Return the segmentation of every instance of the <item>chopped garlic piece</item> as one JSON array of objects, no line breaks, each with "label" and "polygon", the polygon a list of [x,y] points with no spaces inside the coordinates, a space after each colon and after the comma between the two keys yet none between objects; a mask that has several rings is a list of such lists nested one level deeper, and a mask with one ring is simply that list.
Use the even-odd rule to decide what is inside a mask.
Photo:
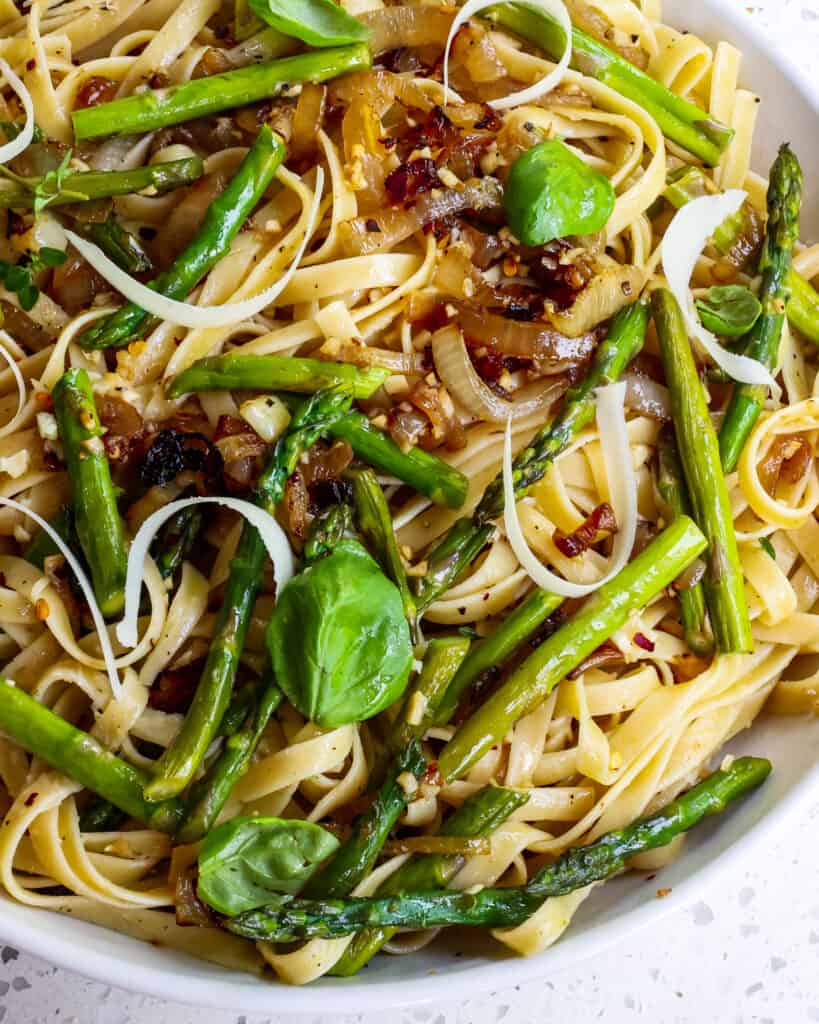
[{"label": "chopped garlic piece", "polygon": [[28,469],[30,462],[30,457],[29,452],[25,450],[21,450],[11,456],[4,457],[0,457],[0,473],[5,473],[14,479],[21,477]]},{"label": "chopped garlic piece", "polygon": [[39,412],[36,417],[37,430],[43,440],[53,440],[55,441],[59,439],[58,427],[56,418],[53,413],[47,412]]},{"label": "chopped garlic piece", "polygon": [[290,413],[282,401],[276,397],[272,396],[263,396],[244,402],[239,409],[240,416],[269,444],[274,442],[286,430],[291,418]]}]

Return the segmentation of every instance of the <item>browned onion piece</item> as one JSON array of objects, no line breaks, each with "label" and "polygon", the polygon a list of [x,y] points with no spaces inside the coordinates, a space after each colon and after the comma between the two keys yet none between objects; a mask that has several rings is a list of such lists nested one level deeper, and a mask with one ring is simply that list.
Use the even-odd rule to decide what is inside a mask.
[{"label": "browned onion piece", "polygon": [[317,149],[317,133],[322,123],[327,90],[324,84],[305,82],[303,86],[296,105],[288,153],[288,160],[301,160],[313,155]]},{"label": "browned onion piece", "polygon": [[371,29],[369,43],[372,54],[377,54],[390,50],[406,47],[418,47],[428,45],[436,45],[444,48],[452,21],[456,12],[455,8],[450,9],[425,6],[398,6],[365,13],[359,19]]},{"label": "browned onion piece", "polygon": [[644,416],[662,422],[667,422],[671,420],[670,400],[668,390],[665,386],[655,381],[651,378],[637,373],[625,373],[622,378],[626,385],[626,395],[625,402],[628,407]]},{"label": "browned onion piece", "polygon": [[614,512],[611,506],[604,502],[596,507],[580,526],[571,533],[567,534],[560,530],[556,530],[553,535],[553,541],[558,550],[567,558],[575,558],[587,551],[596,541],[600,533],[611,534],[617,532],[618,527]]},{"label": "browned onion piece", "polygon": [[472,416],[479,420],[498,423],[505,422],[510,416],[513,421],[529,416],[539,410],[545,411],[565,392],[567,384],[562,381],[539,386],[538,393],[532,398],[523,399],[519,396],[513,396],[513,400],[505,400],[483,382],[472,363],[461,333],[455,326],[447,326],[436,332],[431,341],[433,357],[438,375],[454,399]]},{"label": "browned onion piece", "polygon": [[637,266],[616,264],[612,261],[594,276],[590,282],[578,295],[570,307],[564,311],[547,313],[549,321],[557,330],[569,337],[576,338],[612,317],[623,308],[637,300],[645,282],[645,273]]},{"label": "browned onion piece", "polygon": [[646,69],[648,65],[648,54],[637,45],[622,45],[618,43],[613,25],[603,13],[583,0],[566,0],[572,22],[575,26],[603,43],[642,70]]},{"label": "browned onion piece", "polygon": [[705,574],[706,570],[706,565],[703,559],[699,558],[694,560],[676,580],[673,587],[678,591],[684,591],[692,588],[700,582]]},{"label": "browned onion piece", "polygon": [[597,343],[597,336],[591,332],[580,337],[568,337],[541,322],[523,322],[512,320],[469,304],[456,302],[459,323],[465,336],[473,341],[495,346],[504,355],[537,361],[539,370],[544,373],[561,373],[567,368],[584,361],[590,356]]},{"label": "browned onion piece", "polygon": [[496,179],[488,177],[467,182],[462,189],[436,189],[418,196],[411,209],[390,208],[380,210],[370,216],[357,218],[340,225],[340,235],[345,255],[363,255],[390,249],[410,237],[429,223],[468,210],[484,211],[491,209],[499,209],[502,203],[502,188]]},{"label": "browned onion piece", "polygon": [[0,315],[4,326],[11,336],[29,352],[39,352],[54,342],[54,334],[45,327],[36,322],[20,308],[3,298],[0,302]]},{"label": "browned onion piece", "polygon": [[227,435],[214,442],[221,455],[225,464],[244,459],[252,459],[264,453],[267,448],[267,443],[254,432]]}]

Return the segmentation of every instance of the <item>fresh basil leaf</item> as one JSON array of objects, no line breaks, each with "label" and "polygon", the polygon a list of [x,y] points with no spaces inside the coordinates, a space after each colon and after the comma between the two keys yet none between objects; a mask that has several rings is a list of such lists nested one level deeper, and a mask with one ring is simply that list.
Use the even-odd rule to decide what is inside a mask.
[{"label": "fresh basil leaf", "polygon": [[300,820],[287,820],[271,817],[238,817],[216,827],[205,839],[198,857],[198,894],[201,899],[220,913],[230,916],[265,905],[279,894],[293,894],[299,891],[323,861],[336,851],[340,842],[329,832],[315,824]]},{"label": "fresh basil leaf", "polygon": [[322,727],[334,727],[372,717],[399,698],[406,688],[412,663],[412,648],[400,592],[357,541],[343,539],[332,552],[289,581],[279,595],[266,632],[275,678],[291,702],[301,713]]},{"label": "fresh basil leaf", "polygon": [[718,335],[726,337],[742,337],[753,327],[762,312],[762,308],[756,296],[745,287],[737,285],[711,287],[705,298],[696,299],[696,305],[701,321],[708,330]]},{"label": "fresh basil leaf", "polygon": [[331,0],[249,0],[250,7],[261,20],[286,35],[297,38],[314,47],[326,47],[368,41],[369,29],[364,24],[345,12],[343,8]]},{"label": "fresh basil leaf", "polygon": [[31,310],[36,303],[39,296],[39,290],[35,285],[28,283],[17,290],[18,300],[23,311],[27,312]]},{"label": "fresh basil leaf", "polygon": [[36,258],[37,263],[44,268],[52,268],[60,266],[66,261],[67,255],[65,251],[59,249],[43,246],[33,254],[32,261]]},{"label": "fresh basil leaf", "polygon": [[603,228],[608,221],[614,208],[615,192],[610,180],[588,165],[567,146],[558,140],[549,140],[536,145],[519,156],[511,166],[505,187],[504,198],[508,224],[514,235],[525,245],[541,246],[555,239],[573,235],[591,234]]}]

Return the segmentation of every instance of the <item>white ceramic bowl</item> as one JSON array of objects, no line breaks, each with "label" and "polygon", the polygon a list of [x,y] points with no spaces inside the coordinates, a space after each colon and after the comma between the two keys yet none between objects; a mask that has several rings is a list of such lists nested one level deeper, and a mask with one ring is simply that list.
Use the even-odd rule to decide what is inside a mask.
[{"label": "white ceramic bowl", "polygon": [[[547,953],[528,959],[505,957],[500,949],[476,944],[475,951],[434,946],[410,957],[377,957],[358,978],[345,980],[328,978],[306,988],[292,988],[232,972],[167,950],[162,950],[76,920],[21,906],[0,895],[0,937],[54,962],[110,984],[192,1004],[259,1012],[322,1013],[356,1013],[426,1002],[448,1002],[511,986],[592,956],[679,905],[693,900],[717,872],[741,871],[751,843],[780,825],[785,815],[801,806],[819,777],[815,752],[819,747],[819,719],[762,720],[732,745],[734,750],[771,757],[776,770],[763,789],[721,819],[698,828],[690,837],[682,857],[665,869],[656,884],[647,885],[640,876],[625,876],[599,888],[583,905],[565,936]],[[762,95],[754,168],[767,169],[781,140],[796,144],[808,180],[803,219],[803,238],[819,238],[819,134],[816,130],[819,86],[787,63],[787,54],[776,55],[737,0],[665,0],[665,19],[679,29],[687,29],[709,40],[726,38],[744,50],[743,83]],[[654,897],[657,883],[673,892],[664,901]]]}]

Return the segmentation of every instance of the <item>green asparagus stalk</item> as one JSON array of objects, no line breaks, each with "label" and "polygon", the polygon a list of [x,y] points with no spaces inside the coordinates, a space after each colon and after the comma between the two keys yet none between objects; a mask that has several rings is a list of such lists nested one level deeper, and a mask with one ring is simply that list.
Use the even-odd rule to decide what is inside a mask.
[{"label": "green asparagus stalk", "polygon": [[382,786],[373,802],[353,823],[351,834],[324,868],[311,878],[304,891],[305,896],[334,899],[348,895],[371,870],[389,834],[409,800],[402,776],[410,775],[419,778],[427,766],[419,742],[412,740],[398,757],[395,768]]},{"label": "green asparagus stalk", "polygon": [[[571,66],[582,74],[596,79],[640,106],[656,121],[665,136],[710,166],[716,166],[733,138],[733,130],[710,117],[700,108],[675,94],[659,82],[581,30],[574,28],[572,32],[572,49]],[[551,60],[558,60],[565,50],[566,40],[564,29],[551,16],[538,8],[509,3],[503,3],[482,12],[483,16],[540,48]]]},{"label": "green asparagus stalk", "polygon": [[705,596],[717,650],[724,653],[750,652],[753,648],[750,624],[728,490],[720,463],[718,442],[682,315],[677,302],[667,289],[658,289],[652,293],[652,305],[666,379],[671,399],[672,413],[678,447],[695,519],[708,540],[707,572],[704,581]]},{"label": "green asparagus stalk", "polygon": [[404,610],[412,632],[416,627],[416,614],[414,598],[410,590],[405,566],[398,548],[389,507],[375,473],[368,467],[353,474],[353,498],[359,531],[384,572],[396,585],[401,595]]},{"label": "green asparagus stalk", "polygon": [[[60,550],[46,531],[42,529],[33,539],[25,551],[24,558],[33,565],[42,569],[46,558],[60,554]],[[49,523],[66,544],[73,548],[79,547],[76,535],[73,516],[70,506],[63,505]]]},{"label": "green asparagus stalk", "polygon": [[[203,164],[199,156],[139,167],[131,170],[85,171],[70,173],[65,176],[62,188],[48,197],[50,206],[57,206],[130,194],[148,189],[151,195],[161,194],[192,183],[203,175]],[[0,209],[30,209],[34,207],[36,195],[35,190],[43,179],[38,177],[20,179],[24,187],[20,190],[0,190]]]},{"label": "green asparagus stalk", "polygon": [[[262,539],[254,527],[246,522],[231,566],[222,604],[213,631],[211,645],[202,676],[179,734],[157,763],[157,773],[145,790],[146,799],[159,801],[178,795],[191,781],[218,729],[229,701],[253,606],[260,588],[266,552]],[[275,446],[254,492],[254,502],[272,516],[283,495],[286,483],[296,466],[301,455],[324,433],[336,417],[346,415],[352,396],[341,391],[318,392],[304,404]]]},{"label": "green asparagus stalk", "polygon": [[104,222],[84,224],[85,235],[93,242],[119,267],[132,275],[147,273],[153,270],[152,261],[138,240],[120,224],[112,214]]},{"label": "green asparagus stalk", "polygon": [[158,569],[163,579],[171,579],[193,548],[202,526],[203,516],[200,506],[189,506],[182,509],[166,522],[152,546],[152,553]]},{"label": "green asparagus stalk", "polygon": [[288,391],[308,394],[340,384],[350,385],[354,398],[368,399],[389,377],[389,371],[375,366],[364,370],[348,364],[298,357],[246,355],[232,353],[198,360],[173,379],[168,389],[168,398],[176,398],[191,392],[221,390]]},{"label": "green asparagus stalk", "polygon": [[[767,196],[768,217],[766,237],[759,263],[759,272],[762,277],[759,298],[764,310],[743,343],[743,353],[773,371],[777,364],[787,305],[790,295],[788,283],[794,247],[798,240],[803,178],[799,161],[786,143],[781,148],[772,169]],[[764,385],[737,384],[723,422],[719,442],[722,465],[726,472],[733,471],[768,395],[768,388]]]},{"label": "green asparagus stalk", "polygon": [[[801,275],[792,266],[787,273],[787,291],[789,295],[786,306],[786,314],[791,324],[808,340],[819,346],[819,292]],[[688,167],[670,177],[664,196],[677,210],[693,199],[716,193],[717,188],[700,167]],[[736,248],[749,233],[749,217],[756,216],[747,201],[737,213],[728,217],[716,231],[712,240],[717,250],[724,256]],[[751,248],[746,245],[744,251]]]},{"label": "green asparagus stalk", "polygon": [[[659,461],[658,488],[661,497],[668,507],[672,519],[682,515],[691,516],[691,508],[682,468],[672,431],[667,429],[660,433],[658,444]],[[713,649],[713,642],[707,626],[704,591],[701,581],[678,593],[685,640],[691,651],[700,656],[707,656]]]},{"label": "green asparagus stalk", "polygon": [[[441,827],[439,835],[464,837],[489,837],[506,821],[513,812],[528,801],[528,793],[490,786],[469,797],[464,803]],[[426,854],[408,861],[379,888],[378,896],[386,896],[408,891],[426,891],[445,888],[464,864],[465,858],[459,855]],[[331,975],[347,977],[356,974],[397,931],[393,928],[380,928],[359,933],[332,969]]]},{"label": "green asparagus stalk", "polygon": [[[553,421],[537,434],[527,447],[518,454],[512,465],[516,497],[520,498],[545,475],[549,468],[583,428],[594,420],[596,406],[594,392],[598,387],[616,381],[627,365],[643,346],[648,320],[648,305],[641,301],[623,309],[612,321],[607,338],[599,345],[588,373],[579,383],[567,391],[561,410]],[[427,556],[430,566],[427,576],[420,581],[417,597],[419,611],[425,608],[451,585],[460,573],[483,548],[493,533],[492,521],[504,512],[503,480],[500,472],[486,490],[471,519],[459,519],[440,543]]]},{"label": "green asparagus stalk", "polygon": [[352,510],[347,503],[330,506],[321,512],[312,523],[303,551],[303,557],[306,564],[310,564],[331,553],[339,542],[352,527]]},{"label": "green asparagus stalk", "polygon": [[652,541],[639,555],[611,580],[600,587],[569,620],[529,656],[502,685],[460,728],[441,752],[438,763],[442,778],[448,782],[461,776],[507,734],[516,721],[536,708],[563,679],[597,648],[625,624],[631,614],[643,608],[668,586],[706,547],[706,539],[690,518],[681,515]]},{"label": "green asparagus stalk", "polygon": [[103,832],[119,830],[127,819],[126,815],[109,801],[99,797],[95,798],[79,815],[79,827],[81,832]]},{"label": "green asparagus stalk", "polygon": [[123,609],[127,559],[123,527],[117,506],[110,470],[102,439],[103,431],[97,414],[89,377],[84,369],[70,369],[59,378],[52,392],[55,415],[71,482],[75,527],[90,570],[96,599],[104,616],[114,616]]},{"label": "green asparagus stalk", "polygon": [[520,604],[498,627],[491,635],[474,644],[460,666],[439,703],[433,724],[446,724],[451,720],[457,709],[462,695],[482,676],[493,669],[502,667],[512,654],[534,635],[543,624],[564,603],[562,597],[536,589],[523,600]]},{"label": "green asparagus stalk", "polygon": [[189,810],[175,837],[179,842],[188,843],[197,841],[207,834],[215,824],[236,783],[247,770],[254,752],[271,716],[283,698],[283,694],[272,681],[265,688],[242,728],[226,738],[224,747],[214,764],[203,778],[193,785],[186,801]]},{"label": "green asparagus stalk", "polygon": [[405,452],[384,432],[372,425],[365,415],[354,412],[334,422],[328,431],[331,437],[347,441],[359,459],[387,475],[397,478],[434,502],[452,508],[459,508],[465,500],[468,482],[462,473],[433,454],[416,447]]},{"label": "green asparagus stalk", "polygon": [[466,637],[451,636],[432,639],[428,645],[421,670],[412,686],[408,689],[404,702],[387,738],[386,747],[389,752],[394,753],[402,749],[414,739],[420,740],[438,718],[440,705],[446,694],[454,676],[467,654],[470,644]]},{"label": "green asparagus stalk", "polygon": [[150,804],[143,796],[143,789],[149,779],[146,773],[111,753],[85,732],[78,729],[35,700],[8,680],[0,678],[0,729],[26,750],[38,756],[56,769],[108,801],[127,815],[159,831],[173,833],[185,813],[181,801],[173,800]]},{"label": "green asparagus stalk", "polygon": [[456,925],[495,928],[513,927],[522,924],[549,898],[565,895],[623,871],[632,857],[667,845],[675,838],[696,826],[705,817],[722,813],[728,805],[763,784],[772,769],[768,760],[743,756],[726,769],[717,771],[661,810],[622,829],[607,833],[594,843],[570,849],[559,858],[541,869],[525,886],[513,888],[487,888],[476,893],[431,891],[342,900],[313,900],[282,896],[268,907],[244,913],[226,922],[228,930],[248,938],[280,942],[296,941],[312,937],[336,938],[367,927],[416,929]]},{"label": "green asparagus stalk", "polygon": [[357,44],[316,50],[189,81],[183,84],[159,90],[147,90],[107,103],[76,110],[72,114],[75,139],[79,141],[113,135],[140,134],[262,100],[271,99],[292,84],[300,82],[321,82],[352,71],[370,68],[371,59],[367,45]]},{"label": "green asparagus stalk", "polygon": [[[149,287],[170,299],[183,300],[202,278],[228,253],[232,241],[262,196],[285,155],[284,142],[264,124],[253,144],[226,188],[208,209],[201,227],[194,239],[173,262],[169,269],[150,282]],[[149,330],[155,321],[150,314],[134,303],[128,303],[116,312],[97,321],[78,337],[78,342],[85,348],[95,349],[124,346],[140,334]],[[88,110],[102,110],[102,106],[88,108]]]}]

